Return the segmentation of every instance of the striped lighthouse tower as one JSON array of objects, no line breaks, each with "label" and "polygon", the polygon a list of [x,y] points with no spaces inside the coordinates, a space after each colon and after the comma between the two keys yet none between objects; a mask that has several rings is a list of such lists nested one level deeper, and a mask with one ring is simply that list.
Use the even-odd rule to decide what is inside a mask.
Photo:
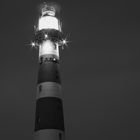
[{"label": "striped lighthouse tower", "polygon": [[59,71],[59,48],[64,46],[65,42],[61,29],[60,22],[57,16],[56,6],[50,5],[52,4],[48,4],[44,3],[41,9],[41,14],[39,19],[38,26],[35,33],[35,39],[33,43],[36,47],[37,45],[39,49],[39,65],[38,78],[37,87],[36,104],[35,125],[35,140],[64,140],[64,126],[63,107],[62,96],[61,87],[61,83]]}]

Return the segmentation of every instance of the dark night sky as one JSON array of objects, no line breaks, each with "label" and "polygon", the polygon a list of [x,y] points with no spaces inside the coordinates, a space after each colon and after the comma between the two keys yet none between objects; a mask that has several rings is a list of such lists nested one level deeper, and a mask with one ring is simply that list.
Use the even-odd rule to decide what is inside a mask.
[{"label": "dark night sky", "polygon": [[[68,48],[61,52],[61,73],[64,98],[64,107],[66,131],[66,140],[123,140],[135,140],[140,139],[139,131],[140,133],[140,14],[139,1],[117,0],[118,1],[90,0],[81,1],[79,0],[56,0],[61,6],[61,17],[63,24],[63,31],[67,34],[70,41]],[[11,139],[18,140],[33,140],[33,134],[35,114],[35,102],[36,86],[38,66],[38,51],[30,48],[29,44],[33,34],[33,26],[38,19],[38,14],[37,7],[43,0],[12,0],[10,1],[1,1],[0,8],[0,41],[1,45],[0,50],[0,88],[1,92],[0,96],[0,140],[7,140]]]}]

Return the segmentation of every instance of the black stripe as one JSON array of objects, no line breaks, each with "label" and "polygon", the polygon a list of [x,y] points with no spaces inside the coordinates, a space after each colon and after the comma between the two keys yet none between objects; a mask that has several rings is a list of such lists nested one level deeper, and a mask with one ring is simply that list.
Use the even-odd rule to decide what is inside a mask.
[{"label": "black stripe", "polygon": [[44,97],[46,98],[41,98],[37,100],[36,109],[36,116],[35,127],[35,131],[41,130],[44,129],[58,129],[64,131],[64,124],[63,109],[62,100],[56,97]]},{"label": "black stripe", "polygon": [[41,56],[39,60],[40,65],[48,61],[54,62],[55,63],[59,63],[59,61],[56,57],[55,59],[55,56],[46,56],[48,57],[44,56]]},{"label": "black stripe", "polygon": [[53,82],[60,83],[59,67],[59,64],[49,61],[46,62],[41,65],[40,65],[39,69],[38,78],[38,84],[42,83],[43,82]]}]

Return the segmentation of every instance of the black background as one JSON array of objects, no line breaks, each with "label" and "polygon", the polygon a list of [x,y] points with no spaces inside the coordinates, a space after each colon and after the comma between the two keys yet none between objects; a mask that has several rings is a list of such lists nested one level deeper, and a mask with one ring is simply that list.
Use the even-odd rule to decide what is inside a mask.
[{"label": "black background", "polygon": [[[105,140],[135,140],[140,139],[140,80],[140,14],[139,1],[121,0],[113,1],[95,0],[59,0],[57,1],[61,6],[61,17],[63,24],[63,30],[67,35],[69,42],[69,46],[63,51],[61,51],[61,75],[64,98],[64,108],[66,132],[66,140]],[[1,0],[0,5],[0,88],[0,140],[7,140],[11,139],[18,140],[33,140],[34,121],[35,119],[35,100],[38,66],[38,51],[29,46],[33,33],[33,27],[38,19],[38,13],[37,6],[44,1],[38,0],[10,0],[5,1]]]}]

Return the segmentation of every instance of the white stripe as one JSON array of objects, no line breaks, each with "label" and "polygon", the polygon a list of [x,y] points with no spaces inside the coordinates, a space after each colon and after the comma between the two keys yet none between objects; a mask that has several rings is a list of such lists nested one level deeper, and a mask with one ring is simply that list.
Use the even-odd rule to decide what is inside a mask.
[{"label": "white stripe", "polygon": [[37,88],[37,92],[36,99],[47,97],[55,97],[62,98],[61,85],[57,83],[53,82],[44,82],[39,84],[38,84]]},{"label": "white stripe", "polygon": [[[43,41],[43,42],[39,47],[39,58],[41,55],[52,54],[53,54],[57,56],[58,58],[59,56],[59,49],[58,45],[57,45],[53,42],[49,40],[45,40],[47,41]],[[56,45],[56,46],[55,47],[55,45]]]},{"label": "white stripe", "polygon": [[35,139],[33,140],[64,140],[64,132],[60,130],[54,129],[44,129],[42,130],[36,131],[35,134]]}]

